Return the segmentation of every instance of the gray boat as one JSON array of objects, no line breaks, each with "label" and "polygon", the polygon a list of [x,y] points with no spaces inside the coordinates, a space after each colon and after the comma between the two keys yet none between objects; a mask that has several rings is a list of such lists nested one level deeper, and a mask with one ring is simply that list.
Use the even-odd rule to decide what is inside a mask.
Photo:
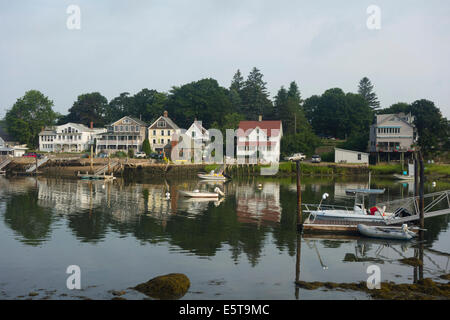
[{"label": "gray boat", "polygon": [[407,225],[405,224],[400,227],[389,227],[369,226],[362,224],[358,224],[357,228],[359,232],[363,235],[367,237],[376,238],[386,239],[401,240],[410,240],[417,236],[413,231],[409,230]]}]

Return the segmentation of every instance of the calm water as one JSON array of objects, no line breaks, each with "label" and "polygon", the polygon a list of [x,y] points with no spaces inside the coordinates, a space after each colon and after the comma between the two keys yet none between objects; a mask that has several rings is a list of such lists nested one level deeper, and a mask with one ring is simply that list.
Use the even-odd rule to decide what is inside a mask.
[{"label": "calm water", "polygon": [[[361,238],[337,238],[304,236],[298,242],[296,231],[296,182],[290,179],[239,180],[221,186],[226,192],[225,201],[185,201],[177,197],[177,190],[213,189],[215,185],[201,184],[196,181],[160,181],[141,183],[126,183],[120,180],[110,183],[38,178],[8,179],[0,178],[0,299],[27,298],[29,292],[39,292],[35,299],[81,299],[87,297],[95,299],[111,299],[111,290],[124,290],[159,275],[175,272],[187,274],[191,281],[191,287],[183,299],[368,299],[363,293],[318,290],[309,291],[295,288],[297,245],[301,247],[300,280],[346,282],[367,281],[366,268],[373,263],[381,267],[382,281],[394,281],[400,283],[412,283],[414,279],[414,268],[401,263],[399,259],[414,256],[418,247],[417,243],[399,243],[369,240]],[[424,277],[436,277],[449,271],[449,257],[445,253],[450,251],[450,237],[448,215],[427,220],[427,231],[424,247]],[[330,203],[351,204],[352,200],[345,197],[345,188],[365,187],[364,181],[303,178],[303,203],[318,203],[324,191],[330,194]],[[373,187],[382,187],[387,189],[381,200],[395,199],[412,195],[412,185],[385,181],[374,181]],[[80,265],[82,290],[69,291],[66,287],[66,268],[70,265]],[[449,188],[447,184],[438,182],[436,189],[426,184],[426,193]],[[142,294],[127,289],[126,299],[143,299]],[[163,199],[167,187],[172,195],[171,201]],[[261,190],[257,187],[260,182],[263,186]]]}]

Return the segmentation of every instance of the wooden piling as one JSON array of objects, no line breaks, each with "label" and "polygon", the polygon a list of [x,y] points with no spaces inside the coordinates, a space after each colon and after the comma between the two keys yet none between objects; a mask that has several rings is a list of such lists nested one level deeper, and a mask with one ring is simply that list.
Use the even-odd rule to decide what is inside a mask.
[{"label": "wooden piling", "polygon": [[419,152],[420,158],[420,181],[419,194],[420,192],[419,199],[419,204],[420,222],[420,228],[424,230],[424,163],[423,156],[421,152]]},{"label": "wooden piling", "polygon": [[300,161],[296,161],[296,168],[297,188],[297,231],[301,231],[303,227],[302,214],[302,206],[301,187],[301,172]]}]

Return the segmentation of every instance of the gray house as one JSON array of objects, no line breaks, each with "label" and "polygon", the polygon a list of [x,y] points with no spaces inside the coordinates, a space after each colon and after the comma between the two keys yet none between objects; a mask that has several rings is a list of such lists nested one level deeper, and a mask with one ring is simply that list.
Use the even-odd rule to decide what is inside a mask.
[{"label": "gray house", "polygon": [[387,158],[387,160],[404,157],[405,154],[411,154],[415,151],[414,146],[416,144],[418,136],[414,123],[415,117],[410,114],[398,113],[400,114],[383,114],[377,115],[376,123],[371,126],[370,131],[369,152],[378,156],[378,161],[381,158]]}]

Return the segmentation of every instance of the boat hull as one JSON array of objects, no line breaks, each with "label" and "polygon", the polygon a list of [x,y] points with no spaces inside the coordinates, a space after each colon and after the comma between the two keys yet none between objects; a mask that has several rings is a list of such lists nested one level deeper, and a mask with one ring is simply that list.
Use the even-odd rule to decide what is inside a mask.
[{"label": "boat hull", "polygon": [[204,199],[209,198],[214,199],[218,199],[219,195],[216,193],[204,192],[200,192],[182,191],[178,191],[178,194],[181,196],[191,198],[200,198]]},{"label": "boat hull", "polygon": [[227,178],[225,176],[221,175],[217,175],[203,174],[199,173],[197,176],[201,179],[205,180],[216,181],[225,181]]}]

